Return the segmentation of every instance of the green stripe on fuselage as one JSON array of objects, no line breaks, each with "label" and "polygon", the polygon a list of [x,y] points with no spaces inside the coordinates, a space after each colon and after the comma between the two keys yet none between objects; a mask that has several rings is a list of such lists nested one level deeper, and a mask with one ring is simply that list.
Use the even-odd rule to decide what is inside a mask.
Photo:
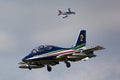
[{"label": "green stripe on fuselage", "polygon": [[85,47],[85,44],[80,44],[82,45],[79,45],[75,47],[71,48],[74,50],[77,50],[83,47]]},{"label": "green stripe on fuselage", "polygon": [[[41,54],[44,55],[48,55],[52,54],[63,51],[68,50],[70,49],[60,49],[61,50],[57,50],[46,53],[47,54]],[[85,47],[85,44],[80,44],[82,45],[79,45],[75,47],[71,48],[73,50],[77,50],[83,47]]]}]

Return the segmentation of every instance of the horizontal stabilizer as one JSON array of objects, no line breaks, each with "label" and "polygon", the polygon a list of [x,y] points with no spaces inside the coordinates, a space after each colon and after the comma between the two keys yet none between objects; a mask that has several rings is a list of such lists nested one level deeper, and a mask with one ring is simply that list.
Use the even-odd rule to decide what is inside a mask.
[{"label": "horizontal stabilizer", "polygon": [[81,51],[85,53],[93,51],[101,50],[105,49],[105,48],[101,46],[98,46],[91,48]]}]

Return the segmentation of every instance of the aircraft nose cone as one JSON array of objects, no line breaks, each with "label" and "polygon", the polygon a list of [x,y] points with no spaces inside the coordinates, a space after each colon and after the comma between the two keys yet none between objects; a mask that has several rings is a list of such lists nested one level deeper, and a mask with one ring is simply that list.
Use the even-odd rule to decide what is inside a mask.
[{"label": "aircraft nose cone", "polygon": [[24,57],[22,60],[23,62],[27,60],[27,57]]},{"label": "aircraft nose cone", "polygon": [[23,63],[26,59],[24,58],[22,59]]},{"label": "aircraft nose cone", "polygon": [[30,56],[31,55],[29,55],[25,56],[22,60],[23,62],[29,60]]}]

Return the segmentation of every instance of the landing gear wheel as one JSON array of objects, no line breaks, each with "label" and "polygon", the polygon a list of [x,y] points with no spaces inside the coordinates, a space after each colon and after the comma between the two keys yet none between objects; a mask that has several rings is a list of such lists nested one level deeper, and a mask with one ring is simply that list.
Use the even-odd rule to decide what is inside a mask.
[{"label": "landing gear wheel", "polygon": [[52,71],[52,67],[49,65],[47,65],[47,69],[49,72]]},{"label": "landing gear wheel", "polygon": [[31,66],[30,68],[29,66],[29,70],[32,70]]},{"label": "landing gear wheel", "polygon": [[31,70],[32,70],[31,66],[29,65],[28,64],[28,69]]},{"label": "landing gear wheel", "polygon": [[64,62],[66,63],[66,67],[69,68],[71,67],[71,64],[68,62]]}]

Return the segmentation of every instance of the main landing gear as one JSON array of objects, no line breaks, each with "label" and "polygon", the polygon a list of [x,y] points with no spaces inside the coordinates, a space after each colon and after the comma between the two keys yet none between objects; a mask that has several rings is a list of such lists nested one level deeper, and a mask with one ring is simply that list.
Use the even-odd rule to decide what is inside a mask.
[{"label": "main landing gear", "polygon": [[72,67],[71,66],[70,62],[65,61],[66,67],[68,68]]},{"label": "main landing gear", "polygon": [[47,65],[47,69],[50,73],[52,71],[52,67],[49,65]]},{"label": "main landing gear", "polygon": [[[63,63],[65,63],[67,68],[70,68],[71,66],[70,62],[66,61]],[[50,73],[52,71],[52,67],[49,65],[47,65],[47,69]]]}]

